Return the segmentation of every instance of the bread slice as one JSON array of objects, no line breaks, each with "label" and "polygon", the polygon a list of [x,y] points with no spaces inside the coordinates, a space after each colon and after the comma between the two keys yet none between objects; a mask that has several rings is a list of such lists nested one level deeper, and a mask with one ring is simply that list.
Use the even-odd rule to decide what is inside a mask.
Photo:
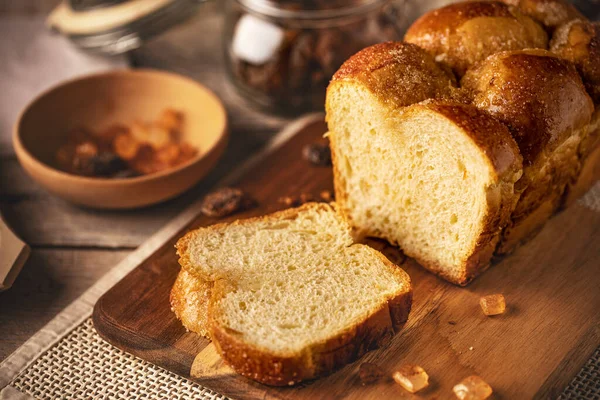
[{"label": "bread slice", "polygon": [[[280,212],[267,216],[199,229],[186,234],[176,245],[182,267],[198,279],[212,284],[208,298],[208,321],[206,329],[223,359],[240,374],[269,385],[291,385],[329,373],[383,343],[401,328],[407,318],[411,303],[411,287],[408,275],[381,254],[368,246],[354,243],[349,226],[330,204],[308,203],[301,207]],[[197,331],[204,331],[200,317]]]},{"label": "bread slice", "polygon": [[171,308],[186,329],[193,332],[210,339],[210,334],[208,328],[208,307],[213,285],[212,283],[196,277],[185,269],[181,269],[172,288],[170,295]]}]

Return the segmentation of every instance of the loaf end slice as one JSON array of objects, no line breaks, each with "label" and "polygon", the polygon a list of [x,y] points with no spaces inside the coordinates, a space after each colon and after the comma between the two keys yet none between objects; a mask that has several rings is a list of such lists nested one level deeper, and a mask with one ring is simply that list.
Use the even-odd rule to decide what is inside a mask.
[{"label": "loaf end slice", "polygon": [[410,309],[412,292],[408,275],[378,252],[367,246],[353,243],[349,226],[331,205],[314,203],[268,216],[195,231],[187,235],[178,245],[182,265],[207,281],[214,282],[208,304],[208,331],[217,349],[225,361],[240,374],[269,385],[290,385],[327,374],[359,357],[367,351],[385,343],[399,330],[406,320]]},{"label": "loaf end slice", "polygon": [[407,107],[400,107],[387,103],[384,96],[359,80],[338,80],[334,78],[327,91],[327,120],[330,133],[336,196],[340,209],[347,217],[354,228],[366,235],[383,238],[401,247],[403,251],[431,271],[456,284],[465,285],[488,266],[502,229],[508,222],[519,196],[514,186],[522,173],[522,159],[516,143],[504,125],[472,106],[439,100],[430,100]]}]

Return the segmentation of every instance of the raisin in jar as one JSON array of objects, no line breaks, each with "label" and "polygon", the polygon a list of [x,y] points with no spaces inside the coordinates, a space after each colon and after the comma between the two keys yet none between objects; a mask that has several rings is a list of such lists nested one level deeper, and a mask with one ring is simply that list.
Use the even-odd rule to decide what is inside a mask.
[{"label": "raisin in jar", "polygon": [[228,0],[224,43],[227,68],[232,81],[242,94],[252,101],[273,111],[293,113],[311,109],[323,109],[325,91],[331,77],[346,59],[361,49],[375,43],[399,39],[405,27],[404,1],[362,0],[347,1],[333,0]]}]

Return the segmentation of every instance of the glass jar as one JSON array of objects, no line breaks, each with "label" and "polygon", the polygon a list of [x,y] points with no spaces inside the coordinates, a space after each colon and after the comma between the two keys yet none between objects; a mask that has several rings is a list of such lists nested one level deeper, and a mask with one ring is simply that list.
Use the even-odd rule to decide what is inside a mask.
[{"label": "glass jar", "polygon": [[326,88],[332,76],[345,60],[361,49],[375,43],[399,39],[405,27],[402,9],[404,2],[385,0],[227,0],[224,47],[227,70],[233,83],[246,98],[271,110],[296,113],[311,109],[323,109]]}]

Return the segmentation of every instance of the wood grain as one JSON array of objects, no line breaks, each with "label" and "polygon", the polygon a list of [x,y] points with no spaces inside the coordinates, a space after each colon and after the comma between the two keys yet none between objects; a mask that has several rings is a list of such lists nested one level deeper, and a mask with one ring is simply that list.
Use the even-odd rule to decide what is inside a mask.
[{"label": "wood grain", "polygon": [[[171,240],[100,299],[94,310],[94,323],[101,336],[126,351],[187,377],[196,355],[202,351],[194,367],[197,374],[205,374],[198,381],[203,385],[234,398],[255,399],[358,399],[409,398],[409,394],[388,378],[372,386],[361,386],[356,374],[362,360],[377,363],[390,374],[403,363],[420,364],[431,376],[431,386],[421,394],[428,398],[453,399],[452,386],[472,373],[481,376],[494,388],[496,399],[552,398],[562,390],[600,343],[600,276],[598,266],[600,255],[600,215],[578,204],[552,220],[536,239],[493,267],[467,288],[459,288],[438,279],[381,241],[368,241],[408,271],[414,284],[414,306],[406,327],[386,348],[368,353],[361,361],[351,364],[330,376],[292,388],[270,388],[236,375],[219,363],[209,342],[184,330],[171,311],[168,300],[169,292],[179,269],[173,246],[179,235]],[[257,198],[259,206],[234,218],[267,213],[283,207],[277,200],[280,196],[315,193],[332,187],[331,168],[313,167],[300,158],[303,144],[319,140],[325,130],[324,123],[316,123],[302,131],[240,180],[240,186]],[[484,317],[479,307],[479,296],[503,292],[508,302],[508,313],[495,317]],[[199,217],[190,227],[215,223],[216,219]]]}]

